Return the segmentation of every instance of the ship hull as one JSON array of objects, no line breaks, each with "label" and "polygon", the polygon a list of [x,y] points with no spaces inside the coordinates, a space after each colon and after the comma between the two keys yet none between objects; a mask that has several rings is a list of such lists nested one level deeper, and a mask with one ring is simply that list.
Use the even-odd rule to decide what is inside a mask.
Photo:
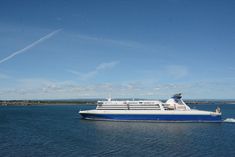
[{"label": "ship hull", "polygon": [[221,122],[221,115],[203,115],[191,114],[193,115],[187,114],[100,114],[84,113],[80,113],[80,114],[84,119],[99,120],[106,120],[125,121],[149,121],[168,122]]}]

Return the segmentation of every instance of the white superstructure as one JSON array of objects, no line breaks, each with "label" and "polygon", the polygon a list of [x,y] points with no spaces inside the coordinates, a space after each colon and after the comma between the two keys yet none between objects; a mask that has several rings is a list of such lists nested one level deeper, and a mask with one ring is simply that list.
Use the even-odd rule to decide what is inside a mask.
[{"label": "white superstructure", "polygon": [[160,101],[152,100],[147,100],[129,101],[113,101],[110,99],[107,100],[109,101],[98,101],[97,104],[96,110],[159,110],[163,111],[168,110],[189,111],[191,110],[189,106],[187,106],[181,98],[181,94],[176,94],[178,95],[175,95],[164,103]]}]

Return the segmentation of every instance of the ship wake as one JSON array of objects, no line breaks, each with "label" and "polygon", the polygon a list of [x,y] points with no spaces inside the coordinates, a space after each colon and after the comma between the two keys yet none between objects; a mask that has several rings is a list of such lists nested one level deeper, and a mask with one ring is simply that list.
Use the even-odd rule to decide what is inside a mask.
[{"label": "ship wake", "polygon": [[226,118],[223,122],[231,123],[235,123],[235,118]]}]

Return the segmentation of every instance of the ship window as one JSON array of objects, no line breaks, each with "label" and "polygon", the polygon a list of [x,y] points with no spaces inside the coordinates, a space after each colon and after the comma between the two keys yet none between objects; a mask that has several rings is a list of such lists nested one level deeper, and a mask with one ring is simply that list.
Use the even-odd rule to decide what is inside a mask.
[{"label": "ship window", "polygon": [[102,102],[98,102],[98,106],[102,106],[103,103]]}]

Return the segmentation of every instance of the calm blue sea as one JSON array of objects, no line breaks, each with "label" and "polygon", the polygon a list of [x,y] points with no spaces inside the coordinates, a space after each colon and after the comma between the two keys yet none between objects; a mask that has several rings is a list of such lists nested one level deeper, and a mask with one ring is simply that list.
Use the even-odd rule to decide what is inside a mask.
[{"label": "calm blue sea", "polygon": [[[157,157],[155,156],[169,157],[173,156],[178,157],[220,157],[235,157],[235,123],[223,122],[225,123],[161,123],[139,122],[117,122],[81,120],[78,111],[84,109],[94,108],[95,106],[59,105],[61,106],[0,106],[0,157],[8,156],[17,157],[41,157],[45,156],[60,157],[64,157],[97,156],[101,157],[110,156],[119,156],[123,157],[138,156]],[[221,108],[225,118],[235,118],[235,105],[222,105]],[[214,105],[196,105],[192,108],[209,110],[213,110],[217,107]]]}]

